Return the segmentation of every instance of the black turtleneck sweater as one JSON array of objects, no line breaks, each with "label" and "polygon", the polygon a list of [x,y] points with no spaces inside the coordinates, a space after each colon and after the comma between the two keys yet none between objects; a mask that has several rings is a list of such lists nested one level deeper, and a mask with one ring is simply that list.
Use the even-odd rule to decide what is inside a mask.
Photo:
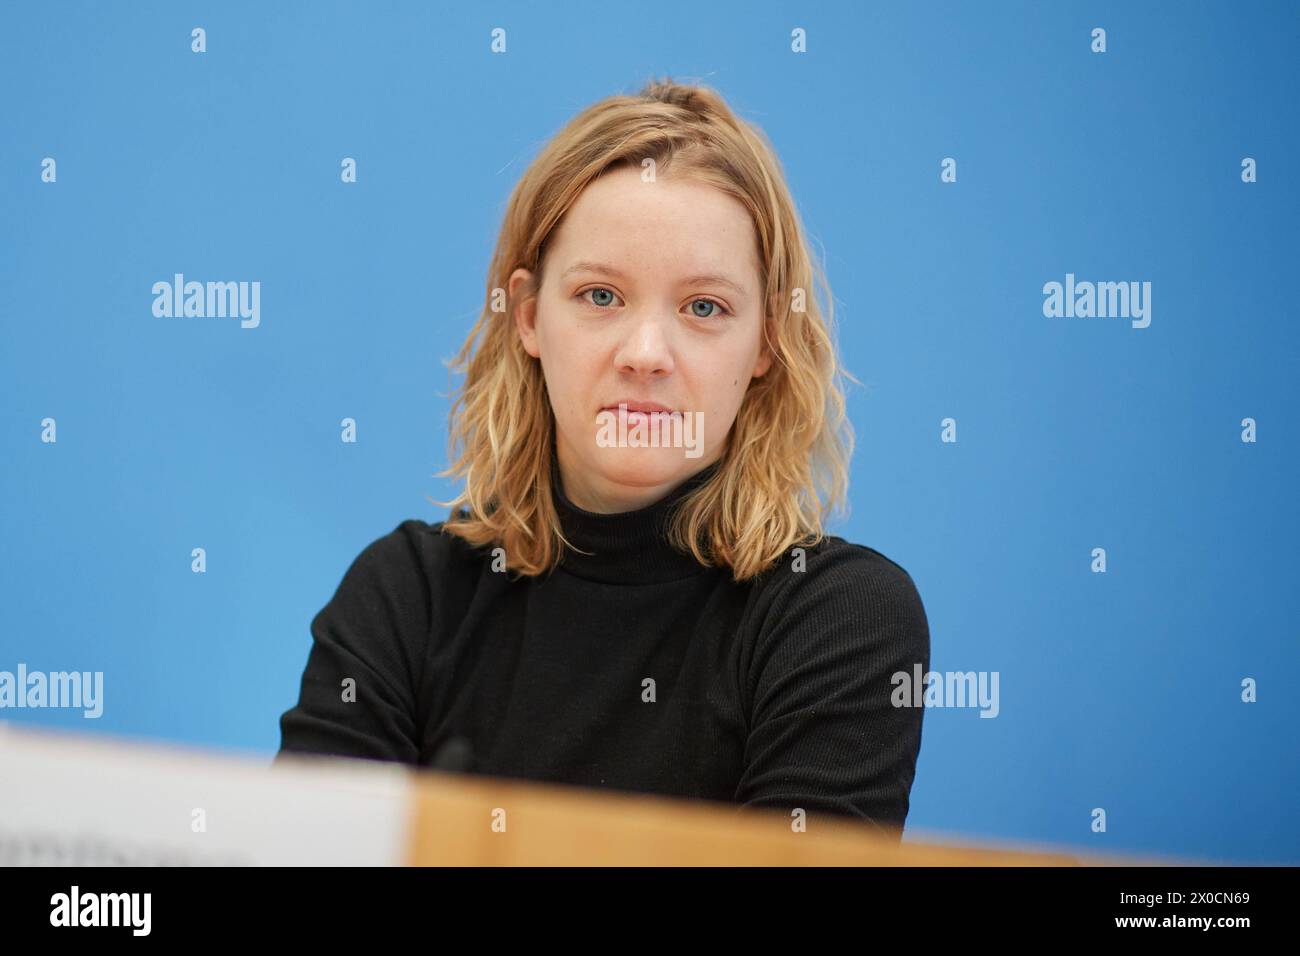
[{"label": "black turtleneck sweater", "polygon": [[921,738],[923,708],[892,706],[893,673],[929,670],[929,630],[923,606],[909,573],[875,550],[832,537],[800,557],[794,552],[754,580],[736,584],[725,569],[707,568],[667,545],[663,522],[673,504],[714,470],[712,465],[648,508],[604,516],[579,509],[557,490],[555,501],[566,537],[591,555],[568,551],[553,574],[530,578],[493,570],[492,554],[421,520],[408,520],[364,549],[349,567],[332,598],[311,622],[312,642],[297,704],[280,717],[281,751],[388,760],[492,775],[807,811],[809,822],[820,813],[857,816],[899,833],[905,821]]}]

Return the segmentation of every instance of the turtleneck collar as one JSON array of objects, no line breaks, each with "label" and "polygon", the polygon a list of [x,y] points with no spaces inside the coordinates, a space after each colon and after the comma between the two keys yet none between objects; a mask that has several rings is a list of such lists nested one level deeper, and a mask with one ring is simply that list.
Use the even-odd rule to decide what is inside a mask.
[{"label": "turtleneck collar", "polygon": [[682,579],[707,569],[690,554],[677,551],[668,543],[666,529],[674,505],[714,474],[720,463],[715,462],[693,475],[658,501],[637,510],[612,514],[600,514],[587,511],[572,503],[562,490],[558,467],[552,458],[552,484],[555,507],[565,537],[582,552],[565,547],[560,568],[581,578],[612,584],[650,584]]}]

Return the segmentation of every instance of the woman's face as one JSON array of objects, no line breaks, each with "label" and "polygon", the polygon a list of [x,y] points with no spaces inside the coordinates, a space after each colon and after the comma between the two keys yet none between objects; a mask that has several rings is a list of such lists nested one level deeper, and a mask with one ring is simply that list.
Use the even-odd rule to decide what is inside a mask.
[{"label": "woman's face", "polygon": [[[645,183],[637,170],[620,168],[606,173],[585,189],[548,240],[541,290],[516,310],[516,322],[525,350],[540,361],[555,416],[558,463],[566,496],[582,509],[605,514],[647,506],[720,457],[750,380],[767,372],[771,358],[762,340],[763,313],[756,231],[743,204],[708,184],[662,177]],[[619,412],[619,404],[650,403],[671,411],[673,416]],[[520,268],[510,276],[510,296],[531,274]]]}]

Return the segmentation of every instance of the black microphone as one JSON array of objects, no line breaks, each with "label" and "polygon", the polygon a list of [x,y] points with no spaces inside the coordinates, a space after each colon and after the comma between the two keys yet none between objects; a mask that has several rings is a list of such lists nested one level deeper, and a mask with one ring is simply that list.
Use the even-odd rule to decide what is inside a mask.
[{"label": "black microphone", "polygon": [[453,736],[441,744],[427,763],[428,769],[456,773],[468,773],[472,771],[475,761],[472,747],[468,739],[462,736]]}]

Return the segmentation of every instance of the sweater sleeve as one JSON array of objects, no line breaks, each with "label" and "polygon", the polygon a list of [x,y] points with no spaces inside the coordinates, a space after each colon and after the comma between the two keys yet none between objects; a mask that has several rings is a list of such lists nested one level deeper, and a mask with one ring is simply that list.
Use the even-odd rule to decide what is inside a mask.
[{"label": "sweater sleeve", "polygon": [[875,551],[846,543],[825,553],[809,550],[806,570],[777,569],[774,574],[787,575],[758,631],[749,667],[751,718],[736,802],[746,807],[804,808],[810,820],[819,812],[862,818],[901,838],[920,747],[923,708],[892,706],[893,674],[929,668],[929,627],[921,599],[908,572]]},{"label": "sweater sleeve", "polygon": [[404,522],[396,530],[368,545],[350,565],[329,602],[315,615],[310,626],[312,643],[301,681],[298,703],[280,717],[281,746],[275,760],[290,752],[365,758],[415,763],[419,754],[415,682],[418,663],[429,625],[430,586],[420,559],[421,541],[417,522]]}]

